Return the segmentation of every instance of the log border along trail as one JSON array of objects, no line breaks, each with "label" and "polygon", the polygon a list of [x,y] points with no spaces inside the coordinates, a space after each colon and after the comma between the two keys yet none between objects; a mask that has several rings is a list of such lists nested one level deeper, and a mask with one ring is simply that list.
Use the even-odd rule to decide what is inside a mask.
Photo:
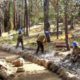
[{"label": "log border along trail", "polygon": [[[4,45],[6,44],[2,44],[1,46],[0,44],[0,49],[4,51],[9,52],[11,54],[17,54],[21,56],[25,59],[33,63],[35,63],[39,65],[43,66],[47,69],[53,72],[54,74],[55,72],[58,76],[59,74],[59,76],[62,80],[66,79],[67,80],[80,80],[80,78],[79,78],[75,75],[71,73],[61,66],[59,64],[55,63],[55,60],[53,60],[51,61],[46,58],[45,60],[45,58],[41,58],[37,55],[32,54],[32,51],[24,50],[18,49],[14,49],[16,48],[8,44]],[[56,53],[56,52],[55,51],[55,53]],[[44,53],[44,55],[45,55],[45,54]]]},{"label": "log border along trail", "polygon": [[[49,71],[45,68],[34,63],[30,62],[26,60],[23,67],[17,67],[20,69],[24,68],[25,71],[17,72],[14,74],[14,76],[9,75],[11,76],[7,76],[7,74],[5,75],[3,74],[4,73],[0,74],[1,76],[2,75],[2,77],[0,76],[0,80],[61,80],[56,74]],[[3,59],[11,62],[12,59],[13,61],[19,58],[19,55],[13,54],[7,53],[9,52],[1,51],[0,49],[0,59],[2,60]],[[6,63],[3,64],[4,66],[5,64]],[[4,79],[1,78],[3,77]],[[9,61],[9,59],[10,59],[10,60]],[[7,66],[5,66],[5,67],[6,67]],[[6,71],[7,71],[7,70],[6,69]]]}]

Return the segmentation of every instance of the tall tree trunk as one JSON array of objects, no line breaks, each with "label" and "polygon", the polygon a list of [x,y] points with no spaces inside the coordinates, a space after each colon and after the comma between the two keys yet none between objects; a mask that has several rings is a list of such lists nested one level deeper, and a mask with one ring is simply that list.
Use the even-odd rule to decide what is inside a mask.
[{"label": "tall tree trunk", "polygon": [[29,20],[28,9],[27,2],[29,1],[25,0],[25,20],[24,18],[25,22],[26,34],[26,36],[29,36],[28,27],[29,29]]},{"label": "tall tree trunk", "polygon": [[74,25],[73,20],[74,19],[72,13],[71,14],[71,27],[70,28],[71,30],[74,29],[74,26],[73,23]]},{"label": "tall tree trunk", "polygon": [[65,38],[67,50],[70,50],[68,38],[68,13],[67,15],[68,11],[68,0],[63,1],[65,2]]},{"label": "tall tree trunk", "polygon": [[18,20],[18,30],[20,28],[21,24],[21,18],[19,13]]},{"label": "tall tree trunk", "polygon": [[47,43],[48,42],[52,41],[50,39],[50,29],[49,16],[49,0],[44,0],[44,32],[47,39]]},{"label": "tall tree trunk", "polygon": [[57,6],[56,11],[57,15],[56,16],[57,28],[57,40],[59,37],[59,1],[57,0],[57,4],[56,8]]},{"label": "tall tree trunk", "polygon": [[4,28],[5,32],[9,31],[9,21],[10,17],[9,10],[9,5],[10,5],[9,1],[6,1],[6,5],[4,13]]},{"label": "tall tree trunk", "polygon": [[0,38],[2,34],[2,17],[0,15]]},{"label": "tall tree trunk", "polygon": [[2,34],[1,30],[1,26],[0,28],[0,38]]},{"label": "tall tree trunk", "polygon": [[44,31],[47,31],[50,27],[50,26],[46,24],[49,24],[49,13],[48,15],[49,11],[49,0],[44,0]]},{"label": "tall tree trunk", "polygon": [[10,1],[8,0],[8,10],[7,8],[8,13],[7,17],[8,19],[8,23],[7,30],[9,33],[10,29]]},{"label": "tall tree trunk", "polygon": [[15,4],[16,0],[13,0],[13,2],[14,8],[13,6],[14,10],[14,14],[13,16],[14,18],[13,19],[14,29],[16,29],[16,9]]},{"label": "tall tree trunk", "polygon": [[0,19],[0,38],[2,35],[2,22],[1,24],[2,21]]}]

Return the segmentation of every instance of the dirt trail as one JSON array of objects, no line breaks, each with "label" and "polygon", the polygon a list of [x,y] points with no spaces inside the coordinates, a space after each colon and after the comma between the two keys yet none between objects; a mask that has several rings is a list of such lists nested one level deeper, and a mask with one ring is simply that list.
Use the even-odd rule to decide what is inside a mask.
[{"label": "dirt trail", "polygon": [[[32,63],[28,61],[26,61],[24,66],[23,67],[25,68],[25,72],[20,73],[16,73],[14,78],[13,76],[11,79],[12,80],[61,80],[56,74],[49,71],[43,67],[36,64]],[[10,54],[6,52],[0,51],[0,58],[3,58],[7,56],[15,56],[17,55]]]}]

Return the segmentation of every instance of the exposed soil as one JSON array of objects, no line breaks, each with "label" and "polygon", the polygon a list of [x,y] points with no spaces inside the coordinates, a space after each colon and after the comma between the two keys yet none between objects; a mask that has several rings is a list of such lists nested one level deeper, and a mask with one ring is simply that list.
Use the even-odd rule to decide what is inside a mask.
[{"label": "exposed soil", "polygon": [[[24,66],[25,70],[25,72],[17,73],[13,76],[11,76],[9,80],[61,80],[56,74],[51,72],[47,70],[43,67],[36,64],[32,63],[28,61],[27,60]],[[7,56],[17,56],[6,52],[0,51],[0,58],[5,58]]]}]

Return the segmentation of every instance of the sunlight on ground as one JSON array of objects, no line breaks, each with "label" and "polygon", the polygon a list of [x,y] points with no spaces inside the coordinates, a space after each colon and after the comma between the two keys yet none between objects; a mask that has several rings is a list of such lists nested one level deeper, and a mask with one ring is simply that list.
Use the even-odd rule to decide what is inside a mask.
[{"label": "sunlight on ground", "polygon": [[[39,34],[43,34],[44,32],[43,28],[43,24],[41,25],[35,25],[35,26],[30,28],[29,35],[29,37],[25,36],[23,39],[24,41],[24,45],[33,44],[31,43],[36,43],[37,35]],[[9,36],[8,32],[2,34],[2,38],[1,36],[0,41],[1,43],[5,43],[5,42],[9,44],[12,44],[14,47],[17,43],[17,33],[16,35],[17,32],[13,30],[11,30],[10,33],[12,36],[13,34],[13,39],[10,39],[10,35]],[[62,35],[60,35],[58,40],[56,36],[57,35],[52,35],[51,37],[51,41],[54,41],[52,42],[57,41],[65,41],[65,35],[64,34]],[[55,29],[55,26],[53,25],[51,25],[51,28],[52,32],[54,27]],[[73,35],[69,34],[69,38],[73,37],[71,36]],[[33,46],[35,45],[30,45]]]},{"label": "sunlight on ground", "polygon": [[[7,37],[8,36],[8,32],[4,32],[3,34],[2,32],[2,37]],[[12,30],[11,29],[10,34],[16,34],[16,31]]]},{"label": "sunlight on ground", "polygon": [[[12,78],[8,80],[61,80],[56,74],[49,71],[45,68],[36,64],[30,62],[25,60],[24,66],[23,66],[25,70],[25,72],[20,72],[16,73],[14,77],[10,77]],[[1,51],[0,50],[0,54],[3,54],[1,55],[6,57],[7,54],[8,57],[8,55],[11,56],[14,54],[9,54],[5,52]],[[9,59],[10,59],[10,58],[9,57]],[[6,54],[6,55],[5,55],[5,54]]]},{"label": "sunlight on ground", "polygon": [[39,71],[43,72],[41,71],[45,70],[45,68],[36,64],[29,62],[25,62],[27,63],[23,66],[25,69],[25,71],[34,72],[35,71],[39,72]]},{"label": "sunlight on ground", "polygon": [[[57,37],[58,36],[51,36],[51,40],[54,41],[54,40],[57,41],[64,41],[65,39],[65,35],[64,34],[62,35],[60,35],[58,40]],[[68,36],[70,40],[72,36],[72,35],[70,33]]]},{"label": "sunlight on ground", "polygon": [[36,64],[30,63],[32,62],[27,62],[24,66],[24,67],[26,71],[22,73],[20,73],[15,77],[16,78],[12,80],[61,80],[56,74],[49,71],[43,67]]}]

